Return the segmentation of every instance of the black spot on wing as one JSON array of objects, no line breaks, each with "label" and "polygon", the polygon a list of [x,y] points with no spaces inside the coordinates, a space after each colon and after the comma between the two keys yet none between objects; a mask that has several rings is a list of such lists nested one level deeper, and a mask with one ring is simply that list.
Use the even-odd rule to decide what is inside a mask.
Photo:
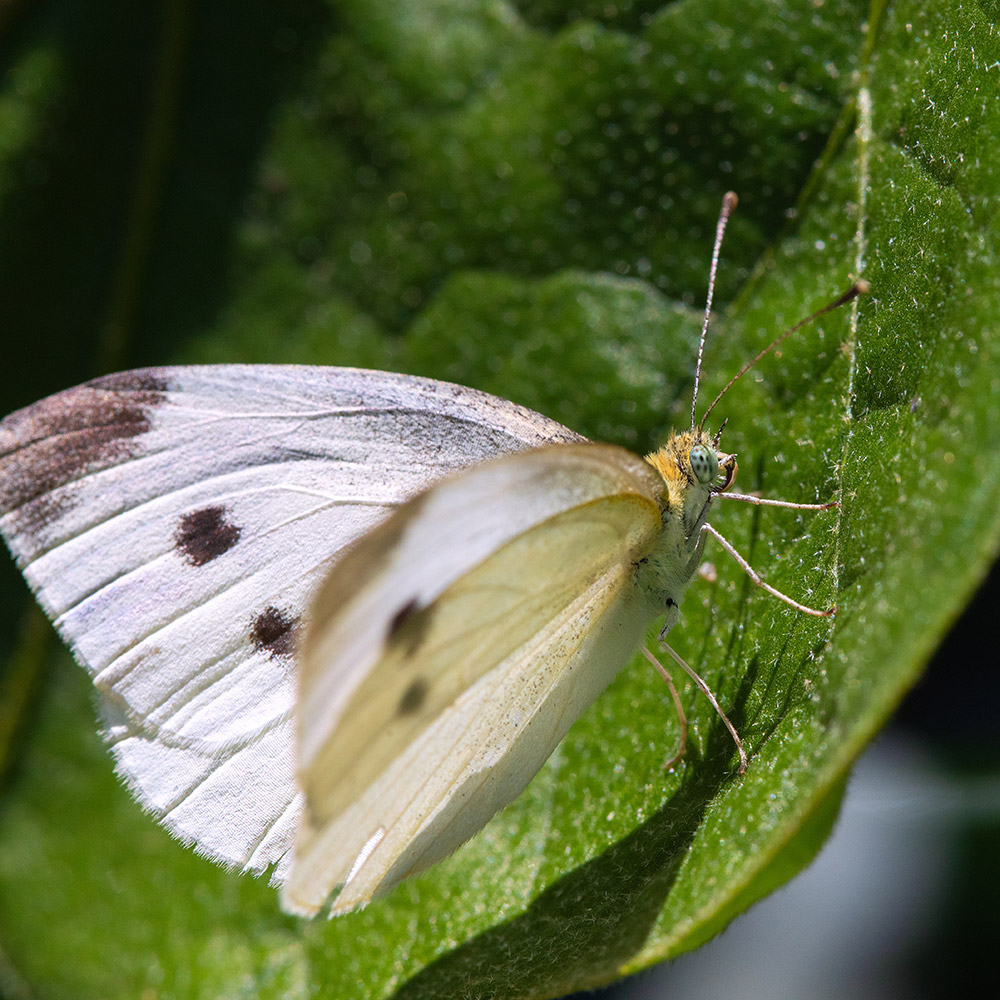
[{"label": "black spot on wing", "polygon": [[388,626],[386,637],[388,645],[402,648],[405,656],[412,656],[425,638],[431,619],[432,607],[421,608],[416,599],[411,599],[394,614]]},{"label": "black spot on wing", "polygon": [[268,606],[254,618],[251,627],[250,637],[255,649],[266,654],[272,658],[293,656],[295,651],[298,618],[274,606]]},{"label": "black spot on wing", "polygon": [[200,509],[183,515],[180,520],[174,536],[175,545],[189,563],[194,566],[202,566],[222,555],[236,544],[241,534],[241,528],[229,520],[225,506],[218,505]]},{"label": "black spot on wing", "polygon": [[149,369],[105,377],[47,398],[6,417],[0,424],[0,515],[18,512],[13,531],[33,533],[50,524],[72,501],[71,493],[55,498],[49,495],[83,476],[123,462],[138,452],[138,439],[150,429],[151,412],[165,401],[166,380],[163,374]]},{"label": "black spot on wing", "polygon": [[387,634],[387,639],[392,640],[402,628],[403,629],[406,623],[419,609],[418,601],[414,598],[411,599],[398,610],[393,617],[390,622]]},{"label": "black spot on wing", "polygon": [[400,699],[396,714],[400,716],[411,715],[418,711],[425,702],[430,689],[428,684],[423,678],[417,678],[410,683]]}]

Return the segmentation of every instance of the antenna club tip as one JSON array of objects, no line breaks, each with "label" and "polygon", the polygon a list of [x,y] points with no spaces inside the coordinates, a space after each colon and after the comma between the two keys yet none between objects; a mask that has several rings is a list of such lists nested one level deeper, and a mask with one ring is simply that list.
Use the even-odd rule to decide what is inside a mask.
[{"label": "antenna club tip", "polygon": [[870,293],[871,289],[870,283],[864,279],[860,279],[855,282],[854,287],[855,294],[860,295],[866,295]]},{"label": "antenna club tip", "polygon": [[723,199],[723,206],[725,211],[730,212],[736,208],[739,202],[739,199],[736,193],[732,191],[725,192]]}]

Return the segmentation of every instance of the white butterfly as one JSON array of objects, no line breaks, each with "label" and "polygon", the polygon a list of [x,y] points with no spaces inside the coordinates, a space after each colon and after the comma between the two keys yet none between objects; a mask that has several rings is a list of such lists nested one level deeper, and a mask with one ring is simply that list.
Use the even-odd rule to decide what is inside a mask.
[{"label": "white butterfly", "polygon": [[40,603],[95,682],[116,767],[144,807],[175,835],[215,861],[258,873],[272,867],[288,910],[313,915],[339,886],[333,913],[357,908],[453,851],[523,789],[573,722],[629,658],[652,619],[666,614],[665,636],[701,557],[712,500],[731,486],[737,464],[695,423],[646,460],[618,448],[595,444],[538,414],[475,390],[420,378],[354,369],[236,365],[148,369],[101,378],[36,403],[0,421],[0,529]]}]

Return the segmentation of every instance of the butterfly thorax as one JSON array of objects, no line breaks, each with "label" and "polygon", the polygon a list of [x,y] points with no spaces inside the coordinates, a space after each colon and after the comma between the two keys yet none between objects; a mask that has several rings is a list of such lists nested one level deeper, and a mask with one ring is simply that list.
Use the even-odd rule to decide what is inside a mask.
[{"label": "butterfly thorax", "polygon": [[646,456],[646,460],[659,474],[665,484],[660,498],[662,530],[653,549],[640,567],[640,585],[660,613],[667,609],[669,626],[672,622],[684,591],[697,571],[704,543],[702,528],[707,519],[713,495],[729,487],[735,476],[735,456],[717,450],[717,441],[701,430],[674,433],[660,449]]}]

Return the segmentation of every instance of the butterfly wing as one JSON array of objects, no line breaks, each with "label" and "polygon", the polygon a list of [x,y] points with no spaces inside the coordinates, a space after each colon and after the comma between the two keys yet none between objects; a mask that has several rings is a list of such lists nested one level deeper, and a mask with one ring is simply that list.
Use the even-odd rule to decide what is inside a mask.
[{"label": "butterfly wing", "polygon": [[588,444],[531,451],[478,467],[444,481],[402,508],[345,554],[316,598],[303,650],[297,710],[300,782],[307,800],[283,901],[293,912],[315,913],[335,887],[347,883],[332,907],[336,914],[363,904],[453,851],[523,789],[585,706],[604,688],[635,648],[652,613],[635,582],[635,566],[660,534],[659,478],[645,462],[620,448]]},{"label": "butterfly wing", "polygon": [[96,685],[117,767],[140,801],[175,834],[218,862],[260,872],[288,851],[300,807],[294,780],[291,711],[295,694],[293,659],[307,605],[328,567],[343,547],[381,521],[393,507],[449,472],[510,451],[579,437],[551,420],[495,397],[446,383],[371,371],[287,366],[216,366],[152,369],[105,377],[45,399],[0,421],[0,529],[38,599]]}]

